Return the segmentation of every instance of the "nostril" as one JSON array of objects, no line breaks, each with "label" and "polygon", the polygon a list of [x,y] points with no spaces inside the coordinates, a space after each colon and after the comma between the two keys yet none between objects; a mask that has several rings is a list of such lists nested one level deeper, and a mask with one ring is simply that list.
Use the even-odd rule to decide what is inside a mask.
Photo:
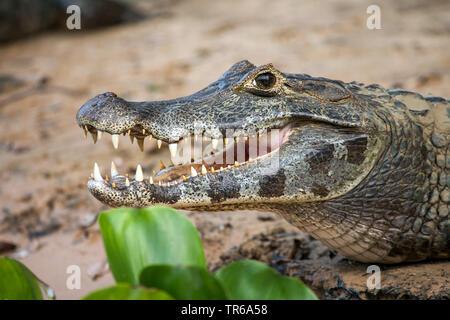
[{"label": "nostril", "polygon": [[114,93],[112,92],[111,92],[107,92],[103,94],[104,97],[109,98],[114,98],[118,96]]}]

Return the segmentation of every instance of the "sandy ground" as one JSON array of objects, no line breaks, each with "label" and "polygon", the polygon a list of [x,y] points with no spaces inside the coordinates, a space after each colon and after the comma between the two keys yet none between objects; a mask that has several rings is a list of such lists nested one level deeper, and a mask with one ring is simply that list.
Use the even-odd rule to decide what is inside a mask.
[{"label": "sandy ground", "polygon": [[[91,140],[85,140],[75,121],[75,113],[84,102],[96,94],[110,90],[129,100],[152,100],[172,98],[192,93],[215,80],[236,61],[247,59],[258,65],[271,62],[283,72],[304,73],[336,79],[393,86],[446,97],[450,97],[450,1],[377,1],[381,8],[382,30],[367,30],[366,25],[366,8],[375,1],[359,1],[236,0],[222,1],[193,0],[189,1],[172,1],[161,6],[162,14],[135,24],[124,25],[87,33],[72,31],[47,33],[0,47],[0,74],[14,77],[20,81],[0,90],[0,240],[15,243],[18,247],[14,254],[43,280],[55,289],[58,298],[77,299],[94,289],[114,283],[110,272],[94,281],[90,275],[106,257],[97,224],[86,227],[98,212],[107,209],[89,194],[85,185],[95,160],[105,172],[113,159],[122,171],[134,172],[136,163],[142,163],[148,175],[159,159],[167,157],[168,151],[156,152],[153,145],[148,145],[144,154],[122,137],[119,151],[113,150],[110,140],[105,138],[94,146]],[[255,235],[278,228],[290,233],[296,230],[277,216],[269,213],[241,212],[208,214],[186,212],[202,233],[206,254],[211,265],[219,263],[221,255]],[[82,285],[80,290],[70,290],[66,288],[67,267],[74,264],[82,268]],[[141,3],[142,11],[151,9]],[[449,264],[440,266],[448,272]],[[446,281],[444,289],[450,290]]]}]

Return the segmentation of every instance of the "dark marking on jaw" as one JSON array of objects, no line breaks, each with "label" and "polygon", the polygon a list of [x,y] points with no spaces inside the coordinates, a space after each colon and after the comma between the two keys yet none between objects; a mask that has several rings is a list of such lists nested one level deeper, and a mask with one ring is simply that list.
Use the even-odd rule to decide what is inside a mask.
[{"label": "dark marking on jaw", "polygon": [[347,147],[348,152],[347,156],[347,160],[349,163],[358,165],[362,164],[365,158],[365,154],[364,154],[367,148],[367,137],[358,137],[350,141],[346,141],[344,145]]},{"label": "dark marking on jaw", "polygon": [[210,198],[212,203],[219,203],[224,201],[228,199],[238,198],[241,196],[240,191],[240,185],[228,175],[221,175],[216,177],[218,178],[210,180],[210,188],[208,188],[207,193]]},{"label": "dark marking on jaw", "polygon": [[319,147],[321,148],[317,150],[306,160],[309,165],[311,174],[314,175],[319,174],[324,172],[328,172],[331,162],[334,156],[334,152],[335,148],[333,144],[327,144]]},{"label": "dark marking on jaw", "polygon": [[283,195],[285,187],[286,177],[284,173],[284,169],[280,169],[276,174],[272,175],[265,175],[260,178],[259,182],[260,190],[258,191],[258,195],[265,198],[273,198],[278,197]]},{"label": "dark marking on jaw", "polygon": [[310,189],[312,193],[317,196],[322,196],[324,197],[328,195],[329,194],[329,190],[326,187],[315,182],[314,181]]},{"label": "dark marking on jaw", "polygon": [[173,204],[177,203],[180,199],[179,191],[172,187],[167,188],[154,186],[155,190],[152,194],[152,202],[157,203]]}]

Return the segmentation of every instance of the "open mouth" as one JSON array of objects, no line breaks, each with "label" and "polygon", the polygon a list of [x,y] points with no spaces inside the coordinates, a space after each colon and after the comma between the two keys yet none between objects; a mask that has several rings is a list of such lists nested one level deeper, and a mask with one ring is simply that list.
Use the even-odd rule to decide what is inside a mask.
[{"label": "open mouth", "polygon": [[[180,139],[176,142],[169,144],[155,137],[147,130],[143,128],[133,128],[120,134],[129,136],[132,144],[136,140],[140,150],[144,151],[144,142],[156,138],[158,150],[167,145],[170,152],[170,164],[165,164],[160,160],[160,171],[149,176],[145,176],[141,165],[137,165],[136,173],[134,179],[127,175],[120,175],[113,161],[111,165],[110,175],[102,176],[99,167],[95,163],[91,179],[99,182],[103,181],[115,189],[128,188],[133,181],[154,184],[161,186],[169,186],[185,182],[191,178],[200,175],[210,175],[248,165],[250,163],[258,160],[278,150],[287,140],[294,126],[289,124],[279,129],[275,128],[246,136],[233,136],[221,138],[211,138],[200,135],[192,135]],[[94,143],[101,138],[105,132],[101,131],[90,125],[80,125],[86,137],[88,132],[92,135]],[[111,134],[112,143],[115,149],[119,149],[119,134]]]}]

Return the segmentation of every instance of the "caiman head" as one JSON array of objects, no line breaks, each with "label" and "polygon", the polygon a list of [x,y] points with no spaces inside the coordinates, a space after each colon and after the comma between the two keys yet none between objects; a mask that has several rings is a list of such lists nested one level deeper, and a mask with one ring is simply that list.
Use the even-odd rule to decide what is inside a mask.
[{"label": "caiman head", "polygon": [[350,91],[340,82],[300,75],[286,74],[279,71],[270,64],[257,67],[246,60],[232,66],[221,78],[195,94],[178,99],[152,102],[129,102],[111,93],[100,94],[86,102],[77,113],[78,125],[92,134],[95,140],[103,131],[112,135],[113,144],[118,147],[118,135],[131,135],[143,149],[145,139],[156,139],[159,147],[163,143],[168,143],[173,163],[151,177],[143,175],[142,168],[139,164],[134,178],[119,175],[113,163],[109,180],[104,179],[96,166],[87,187],[97,199],[110,206],[142,207],[159,204],[163,204],[178,208],[205,210],[248,208],[258,209],[331,199],[347,193],[360,183],[371,169],[380,149],[380,132],[385,129],[364,101]]},{"label": "caiman head", "polygon": [[432,120],[426,110],[410,111],[401,98],[427,103],[419,94],[388,90],[375,85],[366,86],[303,75],[281,73],[270,64],[257,67],[246,60],[234,65],[218,80],[193,95],[172,100],[151,102],[129,102],[111,93],[101,94],[86,102],[77,113],[77,124],[96,139],[104,132],[111,134],[114,147],[118,147],[119,135],[129,135],[143,150],[144,140],[155,139],[159,148],[164,143],[169,145],[172,165],[162,165],[162,170],[152,176],[145,175],[139,164],[134,178],[119,174],[113,163],[110,177],[103,178],[96,163],[87,187],[97,199],[110,206],[144,207],[154,205],[167,205],[177,208],[196,210],[262,209],[280,213],[289,221],[343,254],[359,261],[388,263],[423,260],[429,256],[448,258],[448,230],[445,218],[438,228],[434,218],[437,212],[426,203],[436,203],[437,196],[429,198],[430,190],[427,179],[435,168],[433,146],[424,140]]}]

